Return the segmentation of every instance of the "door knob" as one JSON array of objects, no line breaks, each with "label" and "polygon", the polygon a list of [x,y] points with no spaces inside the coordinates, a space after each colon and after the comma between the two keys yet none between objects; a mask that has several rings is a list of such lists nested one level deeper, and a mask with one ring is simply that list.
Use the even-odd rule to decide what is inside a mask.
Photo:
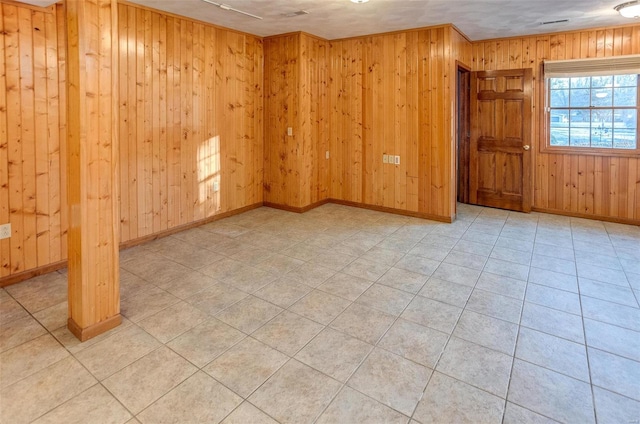
[{"label": "door knob", "polygon": [[523,149],[527,151],[530,150],[530,146],[529,145],[525,145],[524,144]]}]

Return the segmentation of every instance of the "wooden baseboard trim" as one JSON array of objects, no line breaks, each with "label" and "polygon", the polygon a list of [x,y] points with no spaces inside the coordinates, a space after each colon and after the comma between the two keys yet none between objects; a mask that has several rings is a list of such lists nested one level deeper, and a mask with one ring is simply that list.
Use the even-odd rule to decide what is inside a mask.
[{"label": "wooden baseboard trim", "polygon": [[327,203],[329,203],[329,199],[323,199],[323,200],[313,203],[303,207],[297,207],[281,204],[268,202],[264,202],[264,206],[296,213],[303,213],[313,209]]},{"label": "wooden baseboard trim", "polygon": [[611,217],[607,216],[586,214],[553,209],[541,208],[537,207],[533,207],[531,211],[538,212],[571,217],[587,219],[603,221],[637,226],[640,226],[640,221],[624,218]]},{"label": "wooden baseboard trim", "polygon": [[259,202],[254,204],[230,211],[225,212],[200,220],[185,224],[146,236],[120,243],[119,249],[121,250],[136,246],[151,241],[162,238],[190,229],[225,218],[249,211],[257,208],[263,206],[263,202]]},{"label": "wooden baseboard trim", "polygon": [[120,325],[122,321],[121,315],[119,313],[102,321],[85,328],[80,327],[72,318],[68,318],[67,326],[71,333],[82,342],[86,341]]},{"label": "wooden baseboard trim", "polygon": [[64,260],[29,270],[15,274],[0,278],[0,288],[14,284],[34,277],[56,271],[65,268],[67,265],[67,260]]},{"label": "wooden baseboard trim", "polygon": [[388,213],[406,216],[414,217],[447,223],[451,223],[454,221],[451,217],[435,215],[392,208],[355,202],[336,199],[330,198],[328,202],[349,206],[372,210]]},{"label": "wooden baseboard trim", "polygon": [[[178,232],[193,228],[218,220],[242,213],[263,206],[263,202],[260,202],[234,210],[221,213],[205,219],[196,221],[146,236],[122,243],[120,243],[119,248],[121,250],[174,234]],[[36,268],[30,270],[0,278],[0,288],[21,282],[39,275],[46,274],[67,267],[67,260],[63,260],[55,263]]]}]

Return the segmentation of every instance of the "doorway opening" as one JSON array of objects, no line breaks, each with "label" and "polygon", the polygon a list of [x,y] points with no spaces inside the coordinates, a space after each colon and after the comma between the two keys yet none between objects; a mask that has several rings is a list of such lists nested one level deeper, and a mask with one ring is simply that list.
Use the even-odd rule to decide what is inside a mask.
[{"label": "doorway opening", "polygon": [[470,123],[470,82],[471,70],[458,63],[456,84],[457,90],[456,133],[456,172],[457,180],[456,184],[457,190],[457,202],[464,203],[469,203],[470,147],[471,126]]}]

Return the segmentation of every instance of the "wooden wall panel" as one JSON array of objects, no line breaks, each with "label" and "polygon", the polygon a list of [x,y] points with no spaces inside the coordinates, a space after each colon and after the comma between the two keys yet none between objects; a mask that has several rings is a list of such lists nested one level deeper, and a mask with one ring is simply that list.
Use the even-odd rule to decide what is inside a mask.
[{"label": "wooden wall panel", "polygon": [[[261,38],[161,13],[131,4],[119,4],[118,9],[119,69],[113,71],[119,79],[119,186],[120,240],[128,242],[185,224],[263,201],[263,47]],[[41,8],[0,1],[0,224],[11,222],[12,238],[0,241],[0,280],[65,260],[67,256],[66,159],[66,51],[62,5]],[[213,181],[219,182],[220,191],[213,191]]]},{"label": "wooden wall panel", "polygon": [[65,114],[60,92],[64,68],[57,53],[64,40],[64,35],[58,29],[59,18],[55,7],[43,8],[0,2],[0,224],[12,223],[12,238],[0,241],[0,278],[57,262],[66,257],[66,213],[62,212],[65,195],[64,160],[61,156],[61,141],[65,136]]},{"label": "wooden wall panel", "polygon": [[[293,33],[264,39],[265,113],[264,138],[265,202],[296,209],[304,208],[326,198],[329,172],[325,153],[327,149],[328,125],[328,89],[327,41],[302,33]],[[287,129],[292,127],[292,135],[288,136]]]},{"label": "wooden wall panel", "polygon": [[[331,162],[331,198],[451,219],[455,213],[455,161],[453,144],[454,128],[456,60],[470,65],[472,55],[470,43],[451,26],[444,26],[412,31],[335,41],[330,43],[331,76],[330,81],[330,147],[333,155]],[[383,154],[400,155],[400,165],[382,163]]]},{"label": "wooden wall panel", "polygon": [[616,157],[540,152],[545,137],[544,118],[545,91],[542,70],[543,60],[577,59],[595,57],[604,57],[640,53],[640,25],[629,26],[570,32],[474,42],[472,62],[474,70],[532,68],[534,76],[534,109],[532,138],[535,150],[534,167],[534,207],[544,210],[598,217],[640,222],[640,179],[638,175],[640,160],[637,156]]},{"label": "wooden wall panel", "polygon": [[[262,202],[262,112],[262,40],[257,37],[215,27],[128,4],[119,4],[119,34],[121,47],[119,76],[126,82],[120,86],[121,140],[120,160],[121,238],[126,242],[256,203]],[[214,192],[214,182],[219,185],[219,190]]]}]

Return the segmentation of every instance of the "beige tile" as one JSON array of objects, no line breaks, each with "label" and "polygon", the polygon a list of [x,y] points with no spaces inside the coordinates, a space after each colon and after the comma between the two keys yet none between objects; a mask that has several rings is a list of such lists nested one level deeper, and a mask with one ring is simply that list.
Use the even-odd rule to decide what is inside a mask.
[{"label": "beige tile", "polygon": [[481,423],[492,424],[490,423],[501,424],[504,405],[504,400],[488,393],[437,372],[436,371],[431,379],[413,417],[424,424],[452,423],[469,424]]},{"label": "beige tile", "polygon": [[121,301],[121,314],[134,322],[138,322],[147,317],[150,316],[167,307],[178,302],[178,298],[159,288],[151,288],[151,289],[140,292]]},{"label": "beige tile", "polygon": [[245,337],[245,335],[239,331],[216,319],[210,319],[177,337],[167,344],[167,346],[197,366],[202,367],[218,356]]},{"label": "beige tile", "polygon": [[414,294],[419,292],[427,280],[429,278],[421,274],[393,267],[388,270],[381,278],[377,280],[377,284],[380,284]]},{"label": "beige tile", "polygon": [[283,277],[271,283],[254,293],[254,295],[258,297],[283,308],[287,308],[297,301],[312,290],[308,285],[296,282],[286,277]]},{"label": "beige tile", "polygon": [[476,288],[472,293],[467,303],[466,309],[517,324],[520,322],[521,311],[524,303],[520,300],[481,290]]},{"label": "beige tile", "polygon": [[278,276],[270,272],[251,267],[246,267],[239,271],[231,273],[223,279],[224,283],[247,293],[253,293],[270,283],[276,280]]},{"label": "beige tile", "polygon": [[419,296],[416,296],[402,313],[401,317],[405,319],[416,323],[425,326],[450,334],[452,331],[462,311],[462,309],[440,302]]},{"label": "beige tile", "polygon": [[360,258],[351,263],[341,270],[343,273],[372,281],[376,281],[389,270],[389,266],[382,263],[373,262]]},{"label": "beige tile", "polygon": [[304,261],[280,254],[274,254],[266,260],[255,265],[256,267],[269,272],[279,275],[285,274],[293,270],[302,265]]},{"label": "beige tile", "polygon": [[588,384],[523,361],[516,359],[513,368],[513,373],[509,390],[508,400],[544,416],[549,417],[561,422],[595,423],[591,388]]},{"label": "beige tile", "polygon": [[13,348],[5,351],[0,354],[0,374],[2,378],[0,381],[0,387],[4,388],[57,362],[69,356],[69,354],[50,334],[45,334]]},{"label": "beige tile", "polygon": [[369,261],[374,262],[382,263],[389,266],[394,266],[404,255],[404,253],[388,249],[384,249],[379,247],[373,247],[361,256],[361,258]]},{"label": "beige tile", "polygon": [[482,270],[487,259],[485,256],[462,252],[455,251],[451,251],[446,257],[443,262],[448,264],[457,265],[477,270]]},{"label": "beige tile", "polygon": [[18,319],[28,316],[28,312],[14,299],[3,289],[0,289],[0,324],[4,324],[12,321]]},{"label": "beige tile", "polygon": [[454,330],[453,335],[459,338],[505,353],[509,355],[513,355],[516,343],[516,339],[518,334],[518,325],[467,310],[465,310],[461,316]]},{"label": "beige tile", "polygon": [[295,356],[296,359],[320,371],[341,382],[345,382],[360,364],[373,347],[373,346],[343,333],[327,328],[317,336]]},{"label": "beige tile", "polygon": [[597,419],[601,423],[630,423],[637,419],[640,414],[640,402],[616,394],[598,387],[593,388]]},{"label": "beige tile", "polygon": [[[13,424],[28,423],[50,410],[81,393],[97,382],[71,355],[67,357],[27,377],[12,385],[3,388],[0,392],[0,422]],[[4,384],[5,374],[2,372]]]},{"label": "beige tile", "polygon": [[466,341],[452,337],[447,345],[435,370],[487,391],[502,398],[506,397],[513,357]]},{"label": "beige tile", "polygon": [[285,364],[289,357],[252,338],[248,337],[217,358],[203,369],[206,372],[243,397],[247,397],[283,365]]},{"label": "beige tile", "polygon": [[377,343],[380,338],[394,322],[395,317],[389,314],[355,303],[350,306],[330,324],[331,327],[371,344]]},{"label": "beige tile", "polygon": [[325,252],[319,254],[312,258],[310,262],[329,268],[335,271],[339,271],[346,266],[358,258],[355,256],[338,252],[325,250]]},{"label": "beige tile", "polygon": [[275,420],[270,417],[248,402],[244,402],[230,414],[225,419],[221,424],[278,424]]},{"label": "beige tile", "polygon": [[68,313],[69,313],[67,300],[58,304],[39,311],[33,314],[33,317],[37,319],[47,330],[52,331],[66,325],[68,320]]},{"label": "beige tile", "polygon": [[0,353],[34,339],[41,336],[47,332],[38,322],[30,316],[28,315],[22,318],[3,323],[0,327]]},{"label": "beige tile", "polygon": [[588,356],[590,368],[592,384],[633,399],[640,402],[640,363],[635,361],[592,348],[588,348]]},{"label": "beige tile", "polygon": [[357,298],[372,285],[372,282],[363,278],[356,277],[339,272],[318,287],[318,289],[331,294],[353,301]]},{"label": "beige tile", "polygon": [[182,301],[177,303],[149,317],[142,320],[138,325],[161,342],[165,343],[205,321],[209,318],[207,314]]},{"label": "beige tile", "polygon": [[126,270],[121,267],[119,271],[120,277],[120,294],[121,300],[145,290],[147,290],[155,286],[142,278]]},{"label": "beige tile", "polygon": [[477,288],[494,293],[522,300],[524,298],[525,290],[527,285],[526,281],[519,280],[486,272],[483,272],[480,276],[476,285]]},{"label": "beige tile", "polygon": [[248,294],[223,283],[219,283],[185,300],[203,312],[204,312],[212,316],[238,302],[248,296]]},{"label": "beige tile", "polygon": [[321,416],[317,422],[319,424],[354,423],[381,423],[398,424],[407,423],[408,417],[348,387],[344,387]]},{"label": "beige tile", "polygon": [[191,269],[172,261],[161,255],[148,251],[141,255],[133,259],[121,263],[121,267],[134,274],[155,285],[159,285],[180,277],[190,271]]},{"label": "beige tile", "polygon": [[426,276],[431,276],[440,264],[440,262],[420,256],[409,254],[406,255],[394,265],[395,267],[416,273],[422,274]]},{"label": "beige tile", "polygon": [[445,259],[450,252],[450,249],[435,245],[421,242],[417,244],[408,252],[410,255],[414,255],[422,257],[436,261],[441,261]]},{"label": "beige tile", "polygon": [[34,424],[56,424],[60,423],[71,424],[99,423],[104,424],[119,424],[128,422],[132,416],[102,385],[97,384],[49,412],[35,421]]},{"label": "beige tile", "polygon": [[253,337],[262,342],[290,356],[292,356],[308,343],[311,339],[323,329],[322,325],[290,312],[285,311],[269,322],[254,333]]},{"label": "beige tile", "polygon": [[214,286],[217,282],[216,280],[197,271],[190,271],[175,279],[170,280],[160,285],[159,287],[180,299],[186,299],[197,294],[198,293]]},{"label": "beige tile", "polygon": [[290,311],[296,313],[319,323],[327,325],[332,321],[352,303],[347,300],[318,290],[314,290],[301,299],[289,308]]},{"label": "beige tile", "polygon": [[433,277],[443,280],[472,287],[475,285],[480,274],[479,270],[453,264],[446,263],[442,263],[433,274]]},{"label": "beige tile", "polygon": [[103,381],[103,385],[130,411],[135,414],[141,411],[197,371],[196,367],[169,349],[163,346],[147,355]]},{"label": "beige tile", "polygon": [[587,353],[584,345],[576,343],[557,337],[522,327],[520,331],[515,357],[586,382],[589,382],[589,368],[587,362]]},{"label": "beige tile", "polygon": [[312,263],[308,262],[286,274],[288,280],[307,285],[311,287],[316,287],[324,282],[335,274],[334,270]]},{"label": "beige tile", "polygon": [[36,277],[24,282],[6,287],[7,292],[29,312],[34,313],[58,304],[67,300],[68,290],[66,278],[57,273],[51,273]]},{"label": "beige tile", "polygon": [[206,275],[219,281],[223,281],[226,277],[234,273],[250,268],[241,262],[229,258],[225,258],[213,264],[200,269],[198,270]]},{"label": "beige tile", "polygon": [[462,308],[464,307],[473,289],[472,287],[454,283],[440,279],[435,277],[431,277],[418,293],[421,296]]},{"label": "beige tile", "polygon": [[411,415],[421,396],[431,373],[430,369],[380,349],[375,349],[368,357],[348,382],[349,386],[361,392],[406,415]]},{"label": "beige tile", "polygon": [[413,361],[428,367],[433,368],[443,350],[449,336],[442,332],[407,321],[402,319],[398,319],[377,345],[405,358]]},{"label": "beige tile", "polygon": [[143,424],[170,423],[219,423],[242,402],[241,398],[206,374],[199,371],[141,413],[137,417]]},{"label": "beige tile", "polygon": [[70,353],[75,354],[113,335],[129,328],[133,325],[131,321],[123,317],[120,325],[110,330],[84,342],[80,342],[68,329],[67,326],[61,327],[51,332],[51,333]]},{"label": "beige tile", "polygon": [[248,297],[219,313],[216,318],[248,334],[253,332],[282,311],[283,309],[277,306],[253,296]]},{"label": "beige tile", "polygon": [[74,355],[97,379],[102,380],[137,360],[158,347],[160,343],[148,334],[136,326],[131,326],[104,339],[86,348]]},{"label": "beige tile", "polygon": [[329,403],[340,387],[340,383],[295,360],[291,360],[264,384],[249,398],[250,402],[281,423],[290,423],[313,422]]},{"label": "beige tile", "polygon": [[507,402],[503,420],[503,424],[556,424],[559,422],[546,417],[545,417],[511,402]]},{"label": "beige tile", "polygon": [[369,288],[356,300],[356,302],[377,310],[396,316],[400,315],[405,308],[411,301],[414,296],[413,294],[398,290],[379,284],[374,284]]}]

